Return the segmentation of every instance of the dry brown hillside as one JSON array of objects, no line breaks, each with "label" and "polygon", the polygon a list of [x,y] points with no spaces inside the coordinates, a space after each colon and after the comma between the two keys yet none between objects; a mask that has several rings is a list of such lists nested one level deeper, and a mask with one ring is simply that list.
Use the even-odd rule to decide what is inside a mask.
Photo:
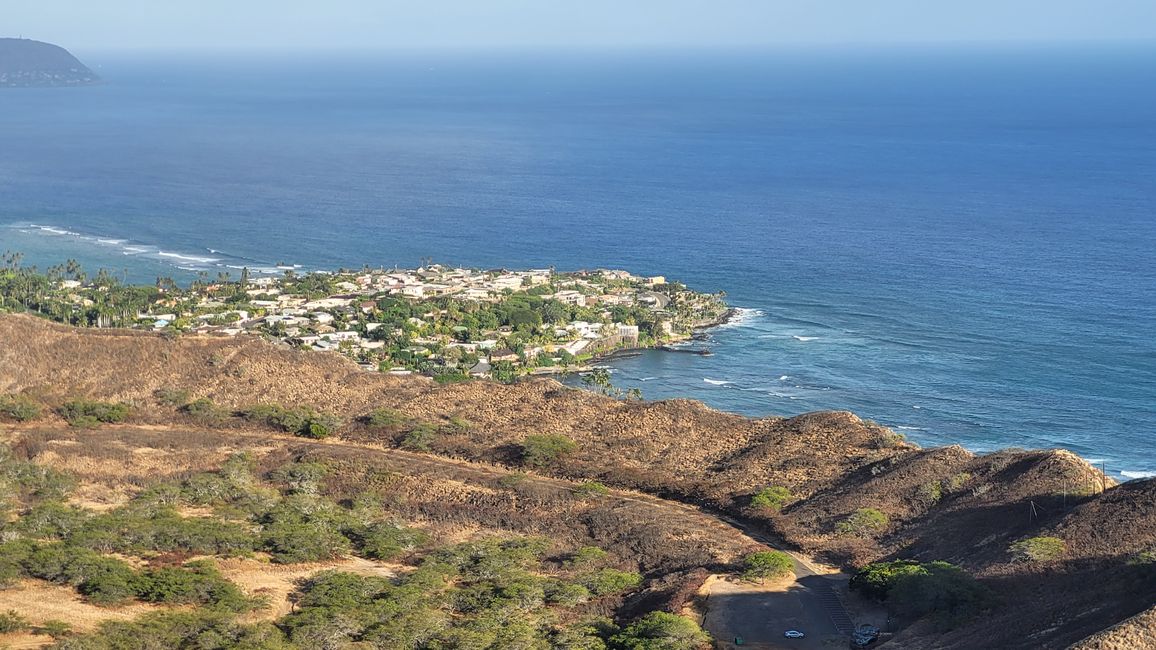
[{"label": "dry brown hillside", "polygon": [[[261,340],[178,337],[119,331],[77,330],[26,317],[0,316],[0,393],[26,393],[50,405],[79,396],[134,404],[133,425],[176,430],[191,424],[172,407],[159,405],[153,395],[157,389],[178,388],[233,408],[262,403],[310,406],[343,418],[339,437],[354,443],[395,447],[398,432],[357,425],[357,418],[380,406],[398,410],[412,422],[443,424],[429,450],[438,457],[520,468],[520,444],[530,434],[563,434],[578,445],[564,462],[536,471],[558,479],[589,480],[697,505],[740,521],[795,548],[851,567],[882,559],[946,560],[966,568],[997,594],[998,604],[982,617],[951,630],[936,630],[923,623],[905,627],[886,648],[1061,648],[1131,617],[1156,604],[1156,571],[1141,561],[1156,549],[1156,480],[1115,485],[1069,452],[1008,450],[979,456],[958,447],[918,449],[887,429],[847,413],[814,413],[791,418],[752,419],[719,412],[692,401],[630,402],[615,400],[540,379],[507,386],[483,381],[441,387],[423,378],[393,377],[365,372],[339,356],[277,348]],[[413,516],[496,522],[531,533],[538,524],[594,538],[632,556],[642,566],[678,571],[720,564],[732,559],[738,547],[696,533],[651,544],[644,510],[630,513],[628,525],[618,525],[619,512],[567,511],[580,505],[551,506],[552,515],[538,523],[503,513],[513,507],[510,493],[469,482],[468,488],[414,480]],[[1061,556],[1042,562],[1017,562],[1008,551],[1013,542],[1035,536],[1059,537],[1066,546]],[[794,497],[779,514],[750,508],[751,494],[771,484],[789,488]],[[858,536],[840,532],[839,523],[865,507],[887,515],[886,525]],[[229,423],[214,425],[213,440],[229,440]],[[296,453],[318,453],[327,446],[301,443]],[[348,463],[362,462],[357,453],[332,450]],[[168,441],[175,454],[194,438]],[[150,472],[147,454],[137,467]]]}]

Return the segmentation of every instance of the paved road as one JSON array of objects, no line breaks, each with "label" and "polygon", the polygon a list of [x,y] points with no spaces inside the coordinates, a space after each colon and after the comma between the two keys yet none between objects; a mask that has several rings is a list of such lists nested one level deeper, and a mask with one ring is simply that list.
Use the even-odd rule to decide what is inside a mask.
[{"label": "paved road", "polygon": [[[710,595],[707,600],[707,612],[704,624],[715,636],[723,648],[789,649],[794,650],[829,649],[834,645],[845,646],[847,637],[842,636],[825,609],[820,597],[821,586],[814,582],[827,580],[818,576],[810,576],[780,588],[769,590],[755,586],[723,582],[712,585]],[[786,639],[783,634],[787,630],[805,631],[806,637],[802,639]],[[744,643],[741,647],[734,643],[735,637],[741,637]]]}]

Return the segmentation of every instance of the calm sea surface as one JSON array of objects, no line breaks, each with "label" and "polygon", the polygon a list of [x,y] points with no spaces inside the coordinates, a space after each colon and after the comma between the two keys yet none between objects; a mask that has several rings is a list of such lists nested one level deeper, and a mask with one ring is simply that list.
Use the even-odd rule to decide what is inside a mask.
[{"label": "calm sea surface", "polygon": [[701,290],[726,290],[744,317],[712,334],[710,357],[656,352],[615,362],[615,380],[652,398],[693,397],[719,408],[757,415],[845,408],[899,429],[921,444],[961,443],[976,451],[1008,446],[1069,448],[1128,478],[1156,474],[1156,48],[1107,50],[799,52],[712,54],[447,56],[414,54],[342,59],[209,59],[80,53],[108,82],[92,88],[0,91],[0,249],[20,250],[41,267],[72,257],[141,280],[289,264],[310,268],[417,265],[425,258],[473,266],[617,268],[678,278]]}]

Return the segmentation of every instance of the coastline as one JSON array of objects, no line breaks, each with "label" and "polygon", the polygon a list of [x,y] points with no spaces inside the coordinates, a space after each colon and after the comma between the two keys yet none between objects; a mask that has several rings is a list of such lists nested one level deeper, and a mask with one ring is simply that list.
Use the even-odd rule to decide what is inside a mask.
[{"label": "coastline", "polygon": [[636,356],[647,350],[657,350],[676,353],[686,353],[703,354],[699,351],[674,349],[673,346],[685,343],[689,341],[702,341],[706,339],[710,330],[729,324],[742,313],[742,308],[728,306],[727,310],[716,319],[696,323],[693,328],[691,334],[683,335],[673,335],[665,340],[652,345],[624,347],[592,355],[591,362],[612,361],[617,358],[631,357]]}]

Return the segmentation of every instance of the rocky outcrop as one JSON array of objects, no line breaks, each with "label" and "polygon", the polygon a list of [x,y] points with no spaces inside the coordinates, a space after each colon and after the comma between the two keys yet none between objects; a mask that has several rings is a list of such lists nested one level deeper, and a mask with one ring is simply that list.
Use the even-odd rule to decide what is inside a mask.
[{"label": "rocky outcrop", "polygon": [[91,70],[65,49],[55,45],[27,39],[0,38],[0,87],[40,87],[89,85],[99,81],[99,77]]}]

